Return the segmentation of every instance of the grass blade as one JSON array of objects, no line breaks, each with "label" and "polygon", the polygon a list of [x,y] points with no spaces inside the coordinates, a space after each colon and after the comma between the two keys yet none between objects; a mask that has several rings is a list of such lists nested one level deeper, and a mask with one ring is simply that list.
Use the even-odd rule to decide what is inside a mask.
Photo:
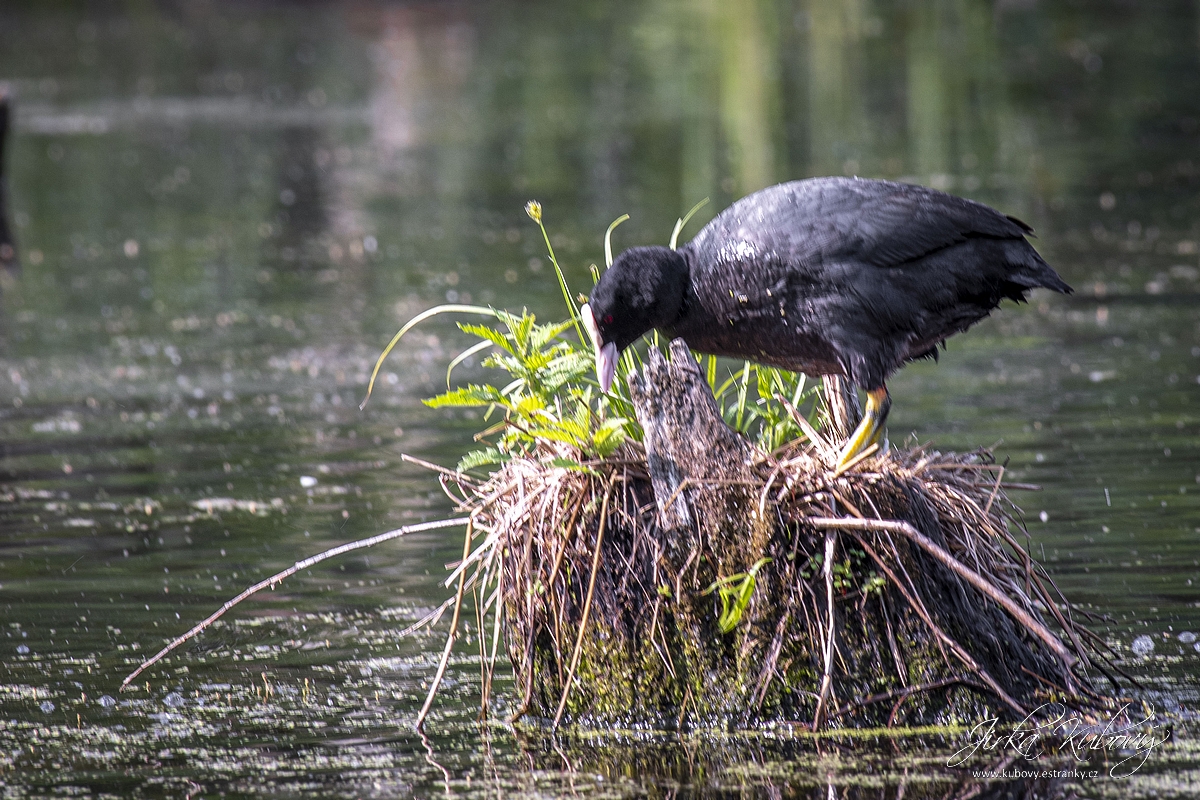
[{"label": "grass blade", "polygon": [[446,375],[446,385],[448,390],[451,385],[451,374],[453,369],[468,358],[477,353],[495,345],[492,341],[484,340],[474,345],[461,353],[452,360],[448,367]]},{"label": "grass blade", "polygon": [[671,250],[676,250],[678,236],[682,229],[692,217],[696,213],[709,202],[709,198],[707,197],[694,205],[683,217],[678,219],[674,227],[670,240],[669,246]]},{"label": "grass blade", "polygon": [[627,214],[623,214],[611,223],[606,231],[604,239],[604,247],[605,251],[606,267],[611,267],[613,260],[611,241],[611,236],[616,227],[631,217]]},{"label": "grass blade", "polygon": [[472,313],[495,317],[497,313],[495,309],[481,306],[457,304],[447,304],[437,306],[420,313],[403,326],[394,336],[378,358],[371,374],[366,395],[359,407],[363,411],[372,393],[374,384],[384,361],[400,340],[411,328],[423,321],[439,314],[455,312],[462,313]]},{"label": "grass blade", "polygon": [[526,205],[526,213],[539,227],[542,233],[549,257],[554,268],[564,299],[580,341],[585,345],[591,340],[585,334],[580,320],[578,308],[570,293],[564,274],[555,254],[546,229],[543,223],[541,205],[536,201],[531,200]]}]

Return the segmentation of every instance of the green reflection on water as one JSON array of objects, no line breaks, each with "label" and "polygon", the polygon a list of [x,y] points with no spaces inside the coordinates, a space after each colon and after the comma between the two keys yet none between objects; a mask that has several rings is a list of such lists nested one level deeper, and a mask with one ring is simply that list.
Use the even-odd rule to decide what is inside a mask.
[{"label": "green reflection on water", "polygon": [[[617,245],[665,241],[676,216],[707,195],[709,216],[746,192],[783,179],[841,173],[917,181],[986,201],[1035,225],[1040,249],[1078,291],[1070,298],[1038,296],[953,340],[940,365],[915,364],[893,379],[892,433],[960,450],[996,443],[1014,478],[1043,485],[1041,494],[1022,494],[1035,554],[1044,554],[1068,597],[1114,613],[1105,633],[1125,648],[1142,633],[1156,641],[1155,658],[1131,661],[1160,707],[1193,706],[1196,651],[1177,634],[1200,628],[1198,382],[1200,369],[1199,14],[1194,3],[1094,7],[963,0],[921,3],[660,1],[656,2],[271,7],[216,3],[90,12],[38,5],[0,10],[0,72],[18,107],[7,176],[22,269],[0,276],[0,605],[0,770],[16,796],[89,789],[117,794],[202,792],[430,795],[444,778],[409,728],[435,661],[436,635],[399,640],[396,632],[441,602],[443,565],[456,558],[455,536],[421,535],[308,573],[240,611],[126,697],[114,690],[131,665],[248,583],[329,545],[449,511],[431,476],[399,461],[401,451],[453,464],[479,421],[423,409],[461,340],[449,323],[432,322],[389,362],[381,391],[365,414],[355,410],[378,347],[412,313],[446,299],[557,312],[557,290],[522,204],[538,197],[573,286],[585,286],[608,222],[629,211]],[[810,749],[628,737],[563,750],[498,729],[483,740],[473,726],[477,665],[469,639],[456,657],[431,748],[459,793],[612,793],[822,792],[827,764]],[[893,793],[906,766],[929,777],[912,791],[940,791],[954,776],[937,766],[944,744],[910,741],[900,762],[888,746],[849,758],[833,782]],[[1196,780],[1188,738],[1139,780],[1085,791],[1155,796]]]}]

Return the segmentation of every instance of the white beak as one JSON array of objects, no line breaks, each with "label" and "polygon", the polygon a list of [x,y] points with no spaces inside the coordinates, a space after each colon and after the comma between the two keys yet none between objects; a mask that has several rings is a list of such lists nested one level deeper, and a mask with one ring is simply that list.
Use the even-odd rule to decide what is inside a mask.
[{"label": "white beak", "polygon": [[589,305],[585,304],[581,309],[581,313],[584,325],[593,344],[596,354],[596,366],[597,376],[603,392],[608,393],[615,375],[618,353],[615,342],[603,343],[599,330]]}]

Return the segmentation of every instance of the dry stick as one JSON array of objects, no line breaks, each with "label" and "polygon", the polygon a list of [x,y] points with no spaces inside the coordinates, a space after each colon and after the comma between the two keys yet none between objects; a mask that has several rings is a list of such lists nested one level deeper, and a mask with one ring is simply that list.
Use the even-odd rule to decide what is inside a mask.
[{"label": "dry stick", "polygon": [[688,703],[691,699],[692,693],[692,685],[689,683],[682,703],[681,704],[679,713],[677,718],[676,731],[682,731],[682,727],[686,714],[686,708]]},{"label": "dry stick", "polygon": [[[880,602],[884,617],[886,631],[890,648],[901,683],[906,685],[909,679],[894,636],[889,616],[881,593]],[[860,519],[865,519],[864,515],[840,493],[831,487],[829,490],[836,500],[844,506],[856,517]],[[869,495],[865,497],[870,502],[877,516],[880,516],[878,509],[874,508],[874,504]]]},{"label": "dry stick", "polygon": [[787,410],[789,414],[813,444],[817,446],[824,458],[828,458],[833,453],[833,448],[787,398],[780,394],[776,394],[776,398]]},{"label": "dry stick", "polygon": [[405,638],[420,629],[428,625],[436,625],[444,611],[452,604],[454,598],[449,598],[432,611],[427,614],[423,617],[400,631],[397,635],[398,638]]},{"label": "dry stick", "polygon": [[[898,587],[906,600],[911,603],[920,603],[919,614],[923,620],[930,618],[924,604],[923,598],[914,599],[914,595],[919,595],[917,587],[904,565],[902,557],[891,534],[887,534],[885,539],[881,537],[881,544],[885,541],[895,559],[897,571],[904,578],[904,586]],[[942,636],[935,636],[935,642],[943,659],[950,667],[950,658],[947,653],[946,641],[950,637]],[[882,563],[880,565],[890,580],[897,582],[896,575]],[[869,553],[873,552],[866,544],[861,534],[855,532],[853,534]]]},{"label": "dry stick", "polygon": [[451,774],[443,765],[434,758],[434,752],[432,744],[423,731],[418,731],[423,746],[426,752],[426,761],[437,769],[442,773],[446,794],[449,795],[450,791]]},{"label": "dry stick", "polygon": [[447,468],[404,453],[400,454],[402,460],[442,474],[460,483],[465,480],[470,483],[474,482],[462,472],[458,472]]},{"label": "dry stick", "polygon": [[1046,644],[1069,669],[1078,662],[1058,638],[1032,616],[975,571],[964,565],[949,553],[905,521],[865,520],[845,518],[806,518],[806,522],[819,529],[844,529],[893,532],[903,534],[994,601],[1001,605],[1014,617]]},{"label": "dry stick", "polygon": [[122,691],[145,670],[159,661],[175,649],[197,635],[235,606],[263,589],[274,586],[294,574],[327,559],[352,551],[365,548],[412,533],[461,525],[468,522],[468,518],[457,518],[407,526],[333,548],[295,563],[294,565],[250,587],[226,603],[217,611],[184,634],[174,640],[149,659],[145,661],[132,673],[124,679],[120,687]]},{"label": "dry stick", "polygon": [[764,701],[782,649],[783,637],[790,621],[790,612],[785,612],[780,618],[766,656],[755,691],[752,695],[752,700],[760,709]]},{"label": "dry stick", "polygon": [[907,590],[895,574],[868,543],[862,538],[856,536],[857,541],[885,573],[917,614],[938,639],[950,648],[964,664],[978,675],[999,698],[1023,716],[1027,716],[1029,712],[1020,704],[1008,695],[990,675],[954,640],[933,621],[922,603]]},{"label": "dry stick", "polygon": [[[528,525],[526,532],[524,547],[517,569],[526,576],[530,576],[534,525]],[[522,475],[516,484],[519,492],[516,504],[518,508],[525,510],[526,494],[524,476]],[[534,619],[534,600],[535,596],[533,592],[528,592],[526,599],[526,619]],[[520,520],[520,515],[514,523]]]},{"label": "dry stick", "polygon": [[[548,601],[551,606],[551,617],[553,624],[552,636],[556,653],[560,651],[559,644],[561,637],[560,623],[561,611],[558,600],[558,596],[554,590],[554,582],[556,574],[570,539],[570,531],[577,513],[582,506],[582,498],[575,505],[575,511],[572,515],[563,535],[562,542],[558,549],[549,577],[545,583]],[[560,513],[555,516],[548,529],[551,532],[556,531],[563,515]],[[556,659],[560,683],[562,680],[561,659]],[[545,561],[543,557],[539,562],[537,575],[541,575]],[[541,549],[543,553],[551,546],[547,540]]]},{"label": "dry stick", "polygon": [[[445,647],[436,672],[425,701],[416,719],[415,727],[418,732],[423,731],[423,724],[426,719],[447,667],[452,648],[455,641],[466,579],[465,569],[460,575],[451,624]],[[464,561],[469,557],[473,530],[474,516],[467,519],[467,525],[464,540],[464,550],[463,557]]]},{"label": "dry stick", "polygon": [[947,463],[943,464],[926,464],[923,469],[934,470],[979,470],[1004,469],[1003,465],[997,464],[982,464],[960,463]]},{"label": "dry stick", "polygon": [[1038,681],[1045,684],[1051,688],[1057,691],[1062,695],[1073,695],[1079,693],[1071,691],[1030,670],[1026,666],[1021,665],[1020,669]]},{"label": "dry stick", "polygon": [[[1082,643],[1077,634],[1074,625],[1068,622],[1065,616],[1055,603],[1039,577],[1033,581],[1033,585],[1044,604],[1051,612],[1059,624],[1069,637],[1079,656],[1083,660],[1085,668],[1089,661]],[[1070,688],[1074,689],[1073,684]]]},{"label": "dry stick", "polygon": [[[531,625],[527,633],[523,656],[526,677],[522,702],[509,718],[509,724],[514,723],[527,713],[532,703],[534,670],[533,656],[534,652],[533,641],[535,626]],[[504,493],[495,493],[491,497],[481,500],[479,508],[487,508],[496,499],[501,497]],[[519,584],[523,562],[515,567],[517,574],[513,579]],[[514,489],[520,482],[523,490],[523,484],[519,481],[510,481],[509,487]],[[526,619],[532,618],[532,599],[529,603],[529,615]]]},{"label": "dry stick", "polygon": [[783,468],[781,465],[776,465],[773,469],[762,491],[760,497],[758,510],[760,519],[765,519],[766,513],[766,505],[767,497],[771,487],[778,476],[782,474]]},{"label": "dry stick", "polygon": [[576,521],[585,504],[585,497],[581,494],[564,531],[562,543],[555,557],[546,585],[548,589],[553,587],[561,564],[571,540]]},{"label": "dry stick", "polygon": [[831,487],[830,486],[829,491],[837,501],[847,508],[854,517],[861,519],[865,519],[865,515],[852,503],[847,500],[843,495]]},{"label": "dry stick", "polygon": [[598,572],[609,501],[616,475],[610,480],[603,500],[590,578],[578,634],[568,671],[567,677],[553,723],[552,730],[557,729],[563,715],[580,657]]},{"label": "dry stick", "polygon": [[889,611],[882,592],[879,592],[879,601],[885,624],[885,628],[891,653],[897,673],[902,685],[907,685],[910,679],[894,634]]},{"label": "dry stick", "polygon": [[1005,466],[1001,465],[993,488],[983,512],[985,516],[989,514],[993,503],[999,491],[1005,470]]},{"label": "dry stick", "polygon": [[472,592],[477,618],[477,641],[480,659],[481,699],[479,721],[486,721],[487,717],[488,701],[487,695],[488,689],[487,661],[484,632],[484,614],[480,598],[480,587],[476,587]]},{"label": "dry stick", "polygon": [[451,479],[447,476],[440,473],[437,477],[438,482],[444,494],[460,508],[465,507],[469,501],[462,489],[461,485],[456,484],[461,494],[459,497],[453,494],[449,485]]},{"label": "dry stick", "polygon": [[973,681],[968,680],[962,676],[953,676],[909,687],[906,687],[872,695],[865,698],[848,703],[830,714],[831,718],[843,716],[853,710],[865,706],[898,698],[906,698],[918,693],[931,691],[951,685],[958,684],[964,684],[978,689],[983,687]]},{"label": "dry stick", "polygon": [[[1031,587],[1036,587],[1044,602],[1070,637],[1080,657],[1088,661],[1085,649],[1077,634],[1074,625],[1069,624],[1050,597],[1048,591],[1042,583],[1041,575],[1034,574],[1032,557],[1022,549],[1006,527],[1001,527],[1001,535],[1013,549],[1022,556],[1027,581]],[[1051,585],[1057,590],[1057,586],[1050,580]]]},{"label": "dry stick", "polygon": [[521,703],[513,713],[508,720],[509,724],[513,724],[522,718],[527,713],[532,702],[533,682],[533,675],[534,671],[531,652],[531,645],[527,645],[526,649],[525,660],[527,664],[525,685],[523,691],[523,698]]},{"label": "dry stick", "polygon": [[497,598],[495,605],[493,637],[490,657],[487,663],[486,681],[482,689],[482,704],[485,714],[489,707],[491,692],[493,683],[504,608],[503,603],[498,597],[500,591],[499,586],[494,594]]},{"label": "dry stick", "polygon": [[826,529],[823,571],[825,582],[827,606],[827,631],[824,644],[824,662],[821,686],[811,729],[816,731],[821,727],[823,710],[829,693],[832,681],[832,667],[835,624],[833,590],[833,575],[832,566],[836,543],[836,534],[834,530]]}]

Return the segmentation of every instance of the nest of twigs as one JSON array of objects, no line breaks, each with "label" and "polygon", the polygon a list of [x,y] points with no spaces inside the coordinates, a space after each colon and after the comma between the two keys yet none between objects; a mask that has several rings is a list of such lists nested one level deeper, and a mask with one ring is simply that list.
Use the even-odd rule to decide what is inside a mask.
[{"label": "nest of twigs", "polygon": [[1102,641],[1083,625],[1040,564],[1030,557],[1020,511],[1007,497],[1004,470],[986,450],[966,455],[932,453],[921,447],[872,455],[842,473],[833,470],[833,448],[815,431],[770,456],[747,448],[743,462],[718,475],[731,457],[693,427],[718,465],[689,464],[672,491],[655,480],[670,445],[648,431],[646,446],[628,442],[615,456],[581,469],[549,466],[564,454],[547,442],[545,452],[513,460],[483,483],[446,473],[443,479],[458,485],[476,537],[459,568],[456,620],[466,589],[481,589],[479,607],[495,612],[480,643],[486,666],[484,704],[499,649],[506,646],[518,686],[515,717],[634,727],[740,727],[785,723],[813,730],[838,726],[921,725],[977,721],[985,714],[1018,720],[1050,701],[1087,711],[1111,705],[1092,678],[1110,675]]}]

